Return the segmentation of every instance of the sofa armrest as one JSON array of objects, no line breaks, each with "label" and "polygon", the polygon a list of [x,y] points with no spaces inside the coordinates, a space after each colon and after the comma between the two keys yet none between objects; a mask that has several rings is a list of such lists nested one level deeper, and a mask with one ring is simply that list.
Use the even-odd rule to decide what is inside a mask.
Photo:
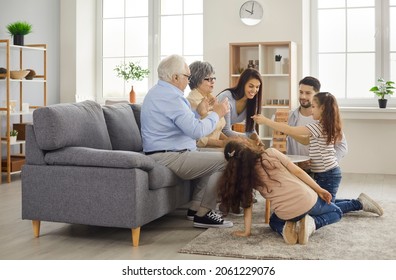
[{"label": "sofa armrest", "polygon": [[106,150],[82,147],[67,147],[61,149],[47,152],[45,156],[45,162],[49,165],[87,166],[99,167],[122,168],[127,169],[132,168],[138,168],[147,171],[154,169],[155,161],[151,158],[138,152],[113,150]]}]

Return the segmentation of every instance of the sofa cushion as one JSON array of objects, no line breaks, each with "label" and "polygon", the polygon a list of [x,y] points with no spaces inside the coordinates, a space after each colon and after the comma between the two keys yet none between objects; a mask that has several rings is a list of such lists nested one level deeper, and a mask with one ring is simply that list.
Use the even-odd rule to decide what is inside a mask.
[{"label": "sofa cushion", "polygon": [[116,150],[135,151],[137,152],[142,151],[142,141],[139,128],[136,122],[134,114],[131,107],[127,104],[118,103],[120,104],[108,105],[103,107],[103,110],[108,131],[113,149]]},{"label": "sofa cushion", "polygon": [[141,109],[141,104],[137,104],[136,103],[132,104],[129,104],[131,107],[133,111],[135,118],[137,124],[139,128],[139,131],[141,131],[141,123],[140,119]]},{"label": "sofa cushion", "polygon": [[37,109],[33,113],[33,122],[37,143],[42,150],[51,150],[73,146],[77,146],[101,149],[112,149],[108,132],[101,105],[93,101],[88,100],[78,103],[65,103],[52,105]]},{"label": "sofa cushion", "polygon": [[141,153],[126,151],[119,151],[95,149],[80,147],[68,147],[54,151],[47,152],[45,156],[45,160],[48,165],[77,166],[103,167],[120,168],[130,169],[133,168],[138,168],[147,171],[153,170],[154,166],[158,166],[153,159]]}]

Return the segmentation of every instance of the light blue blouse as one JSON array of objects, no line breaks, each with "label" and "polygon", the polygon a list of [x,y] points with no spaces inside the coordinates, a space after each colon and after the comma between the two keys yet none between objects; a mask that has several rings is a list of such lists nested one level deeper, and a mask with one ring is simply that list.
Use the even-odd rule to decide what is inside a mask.
[{"label": "light blue blouse", "polygon": [[230,106],[230,112],[225,115],[224,117],[226,121],[226,124],[224,128],[223,127],[223,132],[226,136],[231,137],[246,135],[248,138],[254,131],[255,130],[244,133],[240,133],[232,130],[232,125],[236,123],[245,123],[246,121],[246,108],[239,114],[238,115],[236,105],[236,101],[233,97],[231,91],[227,90],[218,95],[217,97],[219,102],[220,102],[226,98],[228,98]]}]

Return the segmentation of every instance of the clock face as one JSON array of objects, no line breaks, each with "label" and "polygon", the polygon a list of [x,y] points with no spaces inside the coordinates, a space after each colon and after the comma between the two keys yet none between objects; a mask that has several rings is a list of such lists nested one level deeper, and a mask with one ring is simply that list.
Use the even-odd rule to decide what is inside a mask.
[{"label": "clock face", "polygon": [[262,19],[263,15],[263,9],[261,5],[261,4],[256,1],[248,1],[241,5],[239,14],[242,22],[250,26],[258,24]]}]

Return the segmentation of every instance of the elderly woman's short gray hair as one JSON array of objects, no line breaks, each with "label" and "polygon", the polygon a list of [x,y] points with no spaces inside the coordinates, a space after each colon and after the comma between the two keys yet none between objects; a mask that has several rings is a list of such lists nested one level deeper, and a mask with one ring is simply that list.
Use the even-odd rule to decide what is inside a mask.
[{"label": "elderly woman's short gray hair", "polygon": [[172,81],[172,75],[179,74],[185,74],[186,62],[184,58],[184,57],[175,54],[169,56],[162,59],[158,66],[157,70],[159,79],[168,82]]},{"label": "elderly woman's short gray hair", "polygon": [[209,77],[213,74],[215,73],[213,67],[210,63],[206,62],[196,61],[189,65],[191,76],[189,84],[190,89],[192,90],[196,88],[202,83],[205,78]]}]

